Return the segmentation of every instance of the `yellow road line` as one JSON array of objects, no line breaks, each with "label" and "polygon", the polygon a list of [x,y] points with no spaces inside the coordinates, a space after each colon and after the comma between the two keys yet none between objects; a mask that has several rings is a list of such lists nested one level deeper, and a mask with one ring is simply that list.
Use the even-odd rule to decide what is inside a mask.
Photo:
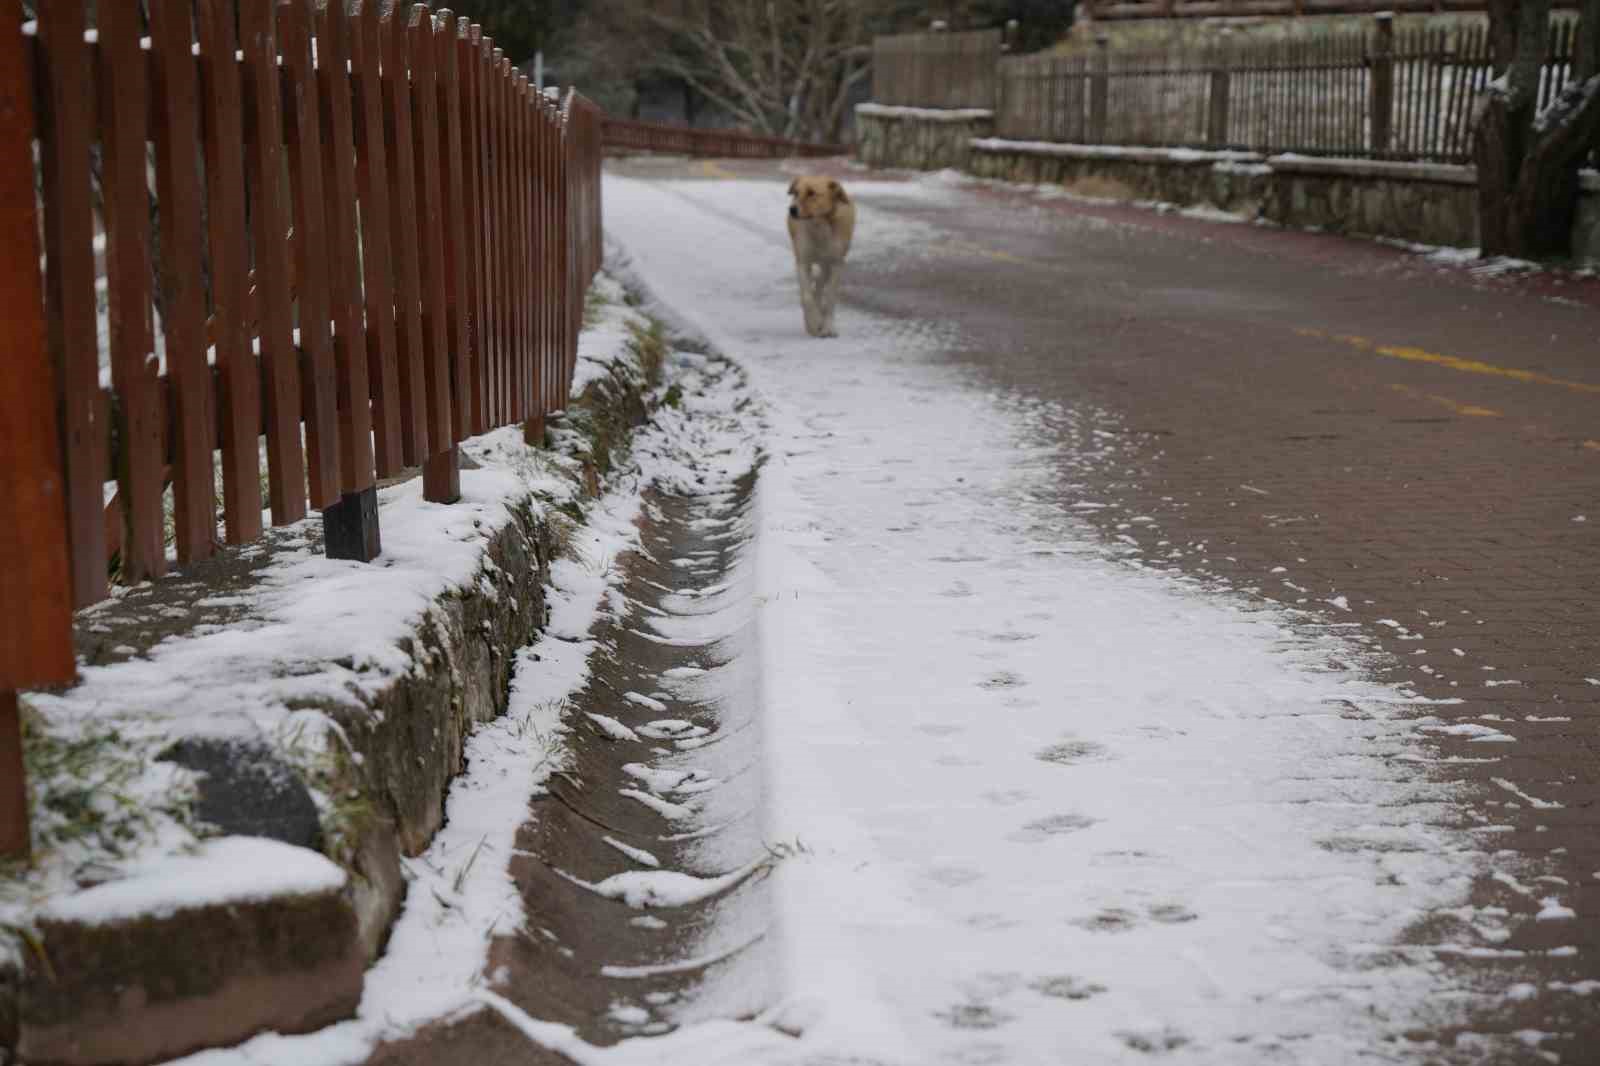
[{"label": "yellow road line", "polygon": [[1367,338],[1353,335],[1331,334],[1320,330],[1302,328],[1295,331],[1298,335],[1338,341],[1356,349],[1389,357],[1441,366],[1462,372],[1501,377],[1526,383],[1552,386],[1585,393],[1600,394],[1600,385],[1561,379],[1531,371],[1494,365],[1480,361],[1431,352],[1415,347],[1387,345],[1379,345]]},{"label": "yellow road line", "polygon": [[1401,384],[1390,384],[1390,390],[1422,398],[1450,410],[1459,415],[1474,417],[1503,417],[1502,412],[1491,408],[1470,404],[1463,404],[1448,397],[1436,394],[1422,392],[1412,387]]}]

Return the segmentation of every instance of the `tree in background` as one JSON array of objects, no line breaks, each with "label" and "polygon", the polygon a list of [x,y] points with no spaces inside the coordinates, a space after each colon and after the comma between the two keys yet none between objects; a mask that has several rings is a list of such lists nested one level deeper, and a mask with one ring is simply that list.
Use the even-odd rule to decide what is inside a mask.
[{"label": "tree in background", "polygon": [[1573,58],[1573,80],[1543,108],[1538,107],[1541,72],[1549,36],[1550,0],[1489,0],[1489,19],[1494,77],[1482,95],[1475,144],[1479,189],[1480,239],[1482,254],[1533,258],[1568,254],[1579,194],[1579,170],[1584,160],[1600,146],[1600,0],[1582,0]]},{"label": "tree in background", "polygon": [[562,37],[573,29],[584,5],[570,0],[441,0],[434,8],[446,7],[459,17],[466,17],[482,26],[485,32],[513,63],[520,66],[531,61],[540,50],[549,53]]}]

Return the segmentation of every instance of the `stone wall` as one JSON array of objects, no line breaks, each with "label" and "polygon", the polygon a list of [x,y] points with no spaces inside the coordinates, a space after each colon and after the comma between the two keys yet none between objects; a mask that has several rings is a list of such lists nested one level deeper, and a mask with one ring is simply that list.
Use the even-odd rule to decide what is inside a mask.
[{"label": "stone wall", "polygon": [[[1387,237],[1425,244],[1471,247],[1478,245],[1477,190],[1474,167],[1464,166],[1179,149],[1085,145],[1003,140],[974,133],[964,147],[956,144],[963,131],[987,129],[993,123],[989,113],[862,105],[858,110],[858,159],[871,166],[923,169],[956,167],[983,178],[1023,183],[1057,185],[1082,195],[1211,207],[1243,217],[1332,232]],[[1600,266],[1600,172],[1585,172],[1573,240],[1574,260],[1580,264]]]},{"label": "stone wall", "polygon": [[856,157],[868,166],[917,170],[966,169],[970,152],[969,144],[973,139],[989,136],[993,127],[993,111],[979,109],[943,110],[886,106],[868,103],[856,107]]},{"label": "stone wall", "polygon": [[969,171],[979,177],[1035,184],[1054,184],[1085,195],[1208,206],[1251,217],[1258,215],[1271,192],[1271,170],[1260,156],[1248,153],[1076,145],[980,139],[973,141]]},{"label": "stone wall", "polygon": [[1289,156],[1271,157],[1271,194],[1264,205],[1263,216],[1283,225],[1320,228],[1331,232],[1375,235],[1428,244],[1474,247],[1478,244],[1476,176],[1473,167],[1352,160],[1334,160]]}]

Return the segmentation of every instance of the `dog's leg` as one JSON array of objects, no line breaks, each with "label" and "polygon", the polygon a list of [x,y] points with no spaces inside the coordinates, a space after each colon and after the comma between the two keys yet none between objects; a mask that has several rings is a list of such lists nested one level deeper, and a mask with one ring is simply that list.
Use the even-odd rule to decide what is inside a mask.
[{"label": "dog's leg", "polygon": [[840,264],[828,263],[821,266],[821,275],[818,280],[819,336],[836,337],[837,333],[834,323],[840,273]]},{"label": "dog's leg", "polygon": [[820,326],[814,284],[809,264],[796,259],[796,278],[802,306],[806,332],[813,337],[819,335]]}]

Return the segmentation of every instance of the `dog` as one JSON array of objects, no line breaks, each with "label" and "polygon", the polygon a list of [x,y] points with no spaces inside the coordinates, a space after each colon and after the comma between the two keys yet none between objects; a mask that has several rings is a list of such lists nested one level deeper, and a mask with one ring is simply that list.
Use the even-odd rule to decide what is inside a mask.
[{"label": "dog", "polygon": [[855,223],[855,208],[850,198],[838,181],[822,176],[803,176],[794,180],[789,187],[788,229],[795,260],[796,274],[807,333],[814,337],[837,337],[834,320],[840,273],[851,244]]}]

